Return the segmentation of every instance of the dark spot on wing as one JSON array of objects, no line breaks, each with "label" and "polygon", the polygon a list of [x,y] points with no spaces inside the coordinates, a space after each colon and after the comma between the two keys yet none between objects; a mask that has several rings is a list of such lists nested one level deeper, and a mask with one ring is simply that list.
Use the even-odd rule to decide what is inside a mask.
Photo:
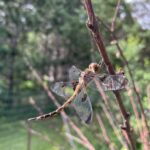
[{"label": "dark spot on wing", "polygon": [[103,75],[105,76],[100,77],[100,81],[103,82],[107,77],[107,75]]},{"label": "dark spot on wing", "polygon": [[64,82],[63,81],[62,88],[66,86],[66,83]]},{"label": "dark spot on wing", "polygon": [[92,113],[90,113],[87,119],[86,121],[85,119],[85,123],[89,124],[91,121],[92,117]]},{"label": "dark spot on wing", "polygon": [[84,94],[84,95],[81,100],[83,102],[85,102],[87,98],[87,94]]},{"label": "dark spot on wing", "polygon": [[78,86],[78,81],[73,81],[71,82],[73,90],[75,91],[77,84]]}]

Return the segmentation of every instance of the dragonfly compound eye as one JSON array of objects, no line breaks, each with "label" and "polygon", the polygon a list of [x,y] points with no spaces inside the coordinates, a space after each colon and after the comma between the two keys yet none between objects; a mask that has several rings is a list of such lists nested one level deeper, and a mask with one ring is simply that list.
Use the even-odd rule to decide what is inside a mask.
[{"label": "dragonfly compound eye", "polygon": [[93,71],[95,73],[99,73],[100,71],[100,65],[96,63],[92,63],[89,65],[89,69]]}]

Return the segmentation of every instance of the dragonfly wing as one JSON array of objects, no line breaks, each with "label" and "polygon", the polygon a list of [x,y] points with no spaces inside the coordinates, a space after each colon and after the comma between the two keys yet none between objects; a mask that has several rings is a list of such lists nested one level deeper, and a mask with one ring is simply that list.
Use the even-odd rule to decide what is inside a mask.
[{"label": "dragonfly wing", "polygon": [[98,81],[100,84],[100,85],[104,91],[115,91],[119,90],[124,89],[127,87],[128,83],[128,79],[123,75],[107,75],[105,76],[98,76],[95,78],[97,82]]},{"label": "dragonfly wing", "polygon": [[90,89],[97,89],[97,86],[95,82],[97,82],[99,87],[100,85],[101,87],[104,91],[115,91],[119,90],[124,89],[128,86],[128,79],[123,75],[103,75],[99,76],[101,75],[96,75],[93,79],[93,80],[89,82],[87,87]]},{"label": "dragonfly wing", "polygon": [[69,77],[70,81],[78,81],[81,73],[81,70],[76,67],[77,66],[72,66],[69,70]]},{"label": "dragonfly wing", "polygon": [[73,91],[72,84],[69,82],[56,82],[53,86],[52,84],[51,90],[56,94],[62,97],[67,98],[71,95]]},{"label": "dragonfly wing", "polygon": [[71,82],[56,82],[51,88],[52,91],[58,95],[64,97],[66,97],[66,93],[67,95],[66,91],[69,91],[69,88],[71,92],[71,89],[75,89],[75,88],[78,83],[79,82],[75,82],[78,81],[79,78],[81,73],[81,70],[74,66],[72,66],[69,70],[69,78]]},{"label": "dragonfly wing", "polygon": [[112,75],[108,76],[102,83],[103,87],[103,89],[107,91],[107,90],[111,90],[116,91],[117,90],[126,89],[124,88],[128,85],[128,81],[127,78],[123,75]]},{"label": "dragonfly wing", "polygon": [[92,121],[93,113],[91,102],[89,97],[85,91],[83,89],[77,96],[73,102],[73,106],[74,106],[76,111],[78,115],[82,121],[88,124],[89,123]]},{"label": "dragonfly wing", "polygon": [[[77,95],[72,104],[73,104],[74,107],[78,115],[82,121],[86,123],[90,123],[92,121],[93,113],[92,107],[90,99],[87,95],[84,89],[82,89],[80,93]],[[70,97],[70,95],[72,95],[74,91],[71,82],[57,82],[51,87],[52,91],[58,95],[63,97],[66,98]]]}]

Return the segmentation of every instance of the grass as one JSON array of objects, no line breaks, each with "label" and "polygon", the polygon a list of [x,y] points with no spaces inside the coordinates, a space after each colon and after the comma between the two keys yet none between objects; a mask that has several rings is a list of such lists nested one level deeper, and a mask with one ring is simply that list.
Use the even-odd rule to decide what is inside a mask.
[{"label": "grass", "polygon": [[[45,141],[40,137],[33,135],[32,134],[31,141],[31,149],[29,150],[64,150],[69,149],[67,150],[72,150],[71,146],[69,144],[64,133],[64,128],[63,123],[61,119],[61,117],[55,117],[57,118],[47,121],[32,122],[32,128],[37,131],[43,134],[48,136],[50,140],[50,142]],[[8,117],[7,119],[0,119],[0,150],[27,150],[28,133],[24,126],[22,125],[23,121],[21,120],[13,121],[12,117],[9,121]],[[92,126],[87,128],[84,126],[80,125],[81,129],[85,134],[90,141],[94,144],[97,149],[101,149],[103,146],[103,150],[106,150],[104,145],[99,145],[99,144],[101,137],[95,137],[94,132],[96,131],[93,131],[98,129],[94,128],[90,131],[89,129],[93,127]],[[86,148],[79,144],[75,143],[76,146],[78,150],[86,150]]]},{"label": "grass", "polygon": [[[51,125],[49,121],[38,123],[34,123],[31,125],[35,128],[34,129],[48,136],[50,140],[50,142],[45,141],[39,137],[32,135],[31,140],[31,150],[62,150],[69,149],[69,145],[68,143],[64,144],[64,140],[66,141],[65,136],[64,137],[63,132],[61,124],[62,124],[60,119],[56,119]],[[14,122],[4,119],[0,119],[0,149],[3,150],[27,150],[27,141],[28,136],[27,131],[22,124],[22,121],[14,121]]]},{"label": "grass", "polygon": [[7,150],[20,150],[18,149],[24,150],[26,149],[25,145],[26,137],[26,132],[24,128],[23,130],[23,128],[19,122],[10,122],[0,121],[1,124],[0,129],[1,134],[0,135],[0,149]]},{"label": "grass", "polygon": [[[37,131],[49,137],[50,141],[48,142],[44,140],[40,137],[33,135],[32,134],[31,141],[31,150],[72,150],[72,149],[65,135],[65,132],[63,123],[60,116],[58,116],[53,119],[45,121],[32,122],[32,128]],[[10,114],[2,118],[0,118],[0,150],[28,150],[27,147],[28,138],[28,134],[27,130],[23,125],[24,120],[18,119],[22,117],[17,118],[18,115],[21,115],[27,119],[31,115],[27,113],[28,111],[25,114],[18,112],[14,116],[11,112],[11,117]],[[96,150],[98,149],[107,150],[108,148],[107,144],[105,143],[104,138],[98,125],[96,118],[94,117],[92,124],[91,123],[88,127],[78,122],[77,118],[72,116],[71,117],[71,113],[70,116],[76,123],[89,140],[94,146]],[[108,133],[111,138],[113,144],[115,144],[118,149],[121,149],[121,146],[108,123],[108,120],[103,115],[103,120]],[[78,150],[86,150],[86,148],[79,144],[75,143],[76,146]],[[76,136],[76,133],[72,130],[73,135]],[[31,116],[35,116],[34,112]],[[141,149],[140,147],[137,149]],[[100,113],[99,109],[98,112]],[[96,108],[95,111],[96,113]]]}]

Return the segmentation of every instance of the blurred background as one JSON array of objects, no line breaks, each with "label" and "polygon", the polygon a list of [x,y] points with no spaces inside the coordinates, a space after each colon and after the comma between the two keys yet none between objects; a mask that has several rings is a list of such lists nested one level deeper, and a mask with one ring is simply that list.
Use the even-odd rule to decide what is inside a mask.
[{"label": "blurred background", "polygon": [[[66,113],[49,120],[27,123],[28,118],[52,111],[57,108],[58,104],[62,104],[64,100],[51,92],[50,88],[53,83],[57,81],[67,81],[69,68],[74,65],[82,70],[86,68],[90,62],[100,62],[102,59],[93,40],[91,35],[86,26],[87,15],[81,0],[1,0],[0,3],[0,150],[80,150],[84,150],[88,149],[92,150],[125,149],[127,143],[121,133],[119,126],[123,121],[114,97],[112,93],[106,93],[111,109],[109,111],[102,101],[102,97],[95,93],[91,92],[91,96],[94,113],[94,118],[92,124],[88,125],[82,124],[71,107],[66,109]],[[136,88],[139,95],[148,121],[150,120],[150,2],[145,0],[125,0],[120,3],[117,16],[115,22],[115,29],[114,33],[117,40],[127,62],[125,62],[117,48],[109,30],[107,30],[106,25],[110,27],[114,17],[117,1],[111,0],[104,1],[102,0],[93,0],[93,6],[96,14],[99,19],[99,28],[110,59],[115,69],[123,68],[129,80],[132,81],[128,68],[129,67],[132,73]],[[133,89],[132,82],[130,82],[129,90],[121,93],[125,107],[131,113],[131,117],[130,121],[134,129],[134,136],[136,140],[137,149],[144,149],[139,134],[141,127],[142,121],[137,122],[135,115],[138,112],[140,117],[141,110],[136,100],[136,95]],[[106,67],[103,65],[103,72],[107,72]],[[69,121],[65,119],[69,116]],[[137,107],[133,110],[133,106]]]}]

